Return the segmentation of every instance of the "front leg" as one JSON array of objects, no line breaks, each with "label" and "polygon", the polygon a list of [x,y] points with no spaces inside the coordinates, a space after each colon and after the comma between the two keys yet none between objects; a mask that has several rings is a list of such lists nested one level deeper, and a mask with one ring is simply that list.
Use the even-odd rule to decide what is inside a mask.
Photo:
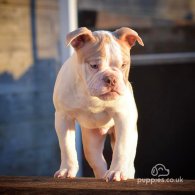
[{"label": "front leg", "polygon": [[54,177],[57,178],[67,178],[65,177],[71,178],[75,177],[78,171],[79,166],[78,165],[77,155],[75,143],[75,123],[74,119],[64,116],[65,115],[59,112],[56,112],[55,115],[55,127],[57,134],[59,142],[59,144],[61,152],[61,162],[60,169],[55,173]]},{"label": "front leg", "polygon": [[138,137],[137,130],[137,113],[135,109],[135,112],[130,115],[128,113],[128,115],[124,113],[118,113],[114,116],[115,124],[115,132],[116,138],[113,152],[113,156],[110,168],[105,175],[104,178],[108,181],[112,180],[117,181],[125,180],[134,178],[135,171],[134,166],[134,161],[136,153],[137,141]]}]

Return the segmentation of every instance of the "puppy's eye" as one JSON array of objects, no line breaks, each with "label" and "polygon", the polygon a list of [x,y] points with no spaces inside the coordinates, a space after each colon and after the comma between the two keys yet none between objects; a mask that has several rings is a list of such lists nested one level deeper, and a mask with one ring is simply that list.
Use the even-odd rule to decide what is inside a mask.
[{"label": "puppy's eye", "polygon": [[90,64],[90,67],[94,69],[98,69],[98,65],[96,64]]},{"label": "puppy's eye", "polygon": [[125,64],[122,64],[121,68],[124,69],[125,68],[127,64],[123,63]]}]

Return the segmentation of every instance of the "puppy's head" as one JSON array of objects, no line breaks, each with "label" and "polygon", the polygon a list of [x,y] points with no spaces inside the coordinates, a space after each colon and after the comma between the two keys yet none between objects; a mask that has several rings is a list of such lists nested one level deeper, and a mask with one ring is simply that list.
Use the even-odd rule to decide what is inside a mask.
[{"label": "puppy's head", "polygon": [[141,45],[144,45],[142,40],[135,31],[129,28],[124,27],[117,30],[113,32],[103,31],[99,31],[91,32],[88,28],[82,27],[72,32],[67,35],[67,45],[71,44],[75,50],[77,54],[79,62],[78,72],[85,84],[90,95],[98,97],[104,100],[111,100],[115,99],[124,93],[127,88],[128,78],[130,66],[130,50],[134,45],[136,41]]}]

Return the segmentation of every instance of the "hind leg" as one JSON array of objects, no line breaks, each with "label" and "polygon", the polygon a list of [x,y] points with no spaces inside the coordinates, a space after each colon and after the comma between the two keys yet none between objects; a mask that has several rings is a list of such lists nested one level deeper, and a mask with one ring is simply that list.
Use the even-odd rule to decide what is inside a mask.
[{"label": "hind leg", "polygon": [[92,129],[94,130],[82,128],[82,136],[84,152],[86,159],[92,168],[96,178],[103,178],[107,170],[107,164],[104,158],[103,153],[104,144],[106,136],[105,133],[103,136],[100,132],[99,134],[99,129]]},{"label": "hind leg", "polygon": [[113,127],[109,130],[110,134],[109,132],[110,140],[110,142],[112,150],[113,152],[116,138],[115,131],[114,127]]}]

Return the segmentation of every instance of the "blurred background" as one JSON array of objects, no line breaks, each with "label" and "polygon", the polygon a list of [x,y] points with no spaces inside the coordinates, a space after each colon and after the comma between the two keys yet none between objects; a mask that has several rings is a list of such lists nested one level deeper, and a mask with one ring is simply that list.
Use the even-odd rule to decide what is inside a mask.
[{"label": "blurred background", "polygon": [[[60,156],[58,142],[54,127],[54,109],[52,101],[52,96],[55,79],[63,61],[70,55],[71,50],[65,47],[65,39],[66,33],[78,27],[85,26],[92,30],[102,29],[111,31],[123,26],[135,29],[143,39],[145,46],[141,47],[137,45],[131,50],[132,62],[129,79],[133,86],[139,114],[138,126],[139,138],[135,162],[136,172],[136,177],[147,178],[152,177],[151,172],[152,167],[159,163],[164,164],[170,171],[169,177],[176,178],[181,177],[185,179],[195,179],[195,110],[194,103],[195,95],[194,91],[195,83],[195,0],[103,0],[94,1],[89,0],[0,0],[0,175],[44,175],[51,176],[60,166]],[[81,171],[78,176],[93,176],[92,172],[87,163],[82,156],[82,146],[77,138]],[[104,152],[108,163],[110,163],[112,153],[107,139]],[[76,133],[78,139],[80,134]]]}]

